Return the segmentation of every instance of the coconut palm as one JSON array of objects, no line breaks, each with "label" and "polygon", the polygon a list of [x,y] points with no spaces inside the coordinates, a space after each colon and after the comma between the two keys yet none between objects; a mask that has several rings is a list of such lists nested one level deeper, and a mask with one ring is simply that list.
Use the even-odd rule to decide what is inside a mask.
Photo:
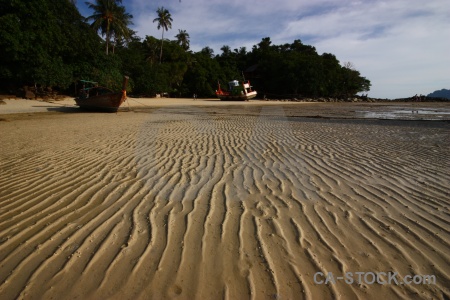
[{"label": "coconut palm", "polygon": [[222,56],[227,57],[229,57],[231,54],[232,53],[231,50],[230,46],[226,45],[222,46],[220,49],[222,52]]},{"label": "coconut palm", "polygon": [[126,37],[130,31],[127,26],[131,24],[131,15],[125,12],[125,7],[117,5],[122,3],[122,0],[95,0],[95,3],[85,2],[89,8],[94,10],[94,14],[86,18],[87,21],[93,21],[91,25],[92,28],[97,31],[101,31],[102,36],[106,36],[106,53],[108,56],[110,40],[113,35],[122,37]]},{"label": "coconut palm", "polygon": [[162,60],[162,54],[164,35],[164,30],[168,31],[169,27],[170,29],[172,24],[170,23],[174,20],[172,20],[171,15],[169,11],[163,7],[159,7],[157,11],[158,18],[154,18],[153,22],[158,22],[158,27],[157,25],[158,30],[162,28],[161,51],[160,49],[160,64]]},{"label": "coconut palm", "polygon": [[189,35],[186,31],[187,30],[182,30],[178,29],[179,33],[175,36],[177,39],[178,44],[185,50],[187,51],[189,49],[190,45],[190,39],[189,41],[190,36]]},{"label": "coconut palm", "polygon": [[127,43],[131,39],[133,32],[128,26],[133,24],[131,20],[133,17],[131,14],[127,13],[124,6],[117,6],[115,13],[116,17],[115,22],[111,22],[111,35],[114,36],[113,52],[114,54],[115,45],[119,42],[125,40]]},{"label": "coconut palm", "polygon": [[211,58],[214,56],[214,50],[208,46],[204,47],[201,51],[201,53],[206,55]]}]

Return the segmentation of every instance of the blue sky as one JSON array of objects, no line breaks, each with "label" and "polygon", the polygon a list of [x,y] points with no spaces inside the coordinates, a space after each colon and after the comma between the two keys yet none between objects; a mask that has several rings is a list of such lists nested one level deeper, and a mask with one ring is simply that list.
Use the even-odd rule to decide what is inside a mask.
[{"label": "blue sky", "polygon": [[[170,11],[173,19],[172,29],[165,33],[165,38],[173,39],[179,29],[186,30],[190,36],[192,51],[198,51],[207,45],[220,55],[222,45],[229,45],[233,49],[245,46],[248,51],[264,37],[270,37],[273,44],[291,43],[298,38],[304,43],[315,47],[320,55],[325,52],[334,54],[341,63],[351,62],[360,73],[371,81],[372,87],[368,96],[382,98],[399,98],[428,93],[444,88],[450,89],[450,6],[448,0],[391,0],[387,1],[375,0],[258,0],[180,0],[122,0],[123,4],[134,17],[132,27],[141,38],[149,35],[160,38],[161,34],[153,20],[156,16],[157,8],[163,6]],[[86,16],[90,14],[83,1],[78,0],[77,4],[82,14]]]}]

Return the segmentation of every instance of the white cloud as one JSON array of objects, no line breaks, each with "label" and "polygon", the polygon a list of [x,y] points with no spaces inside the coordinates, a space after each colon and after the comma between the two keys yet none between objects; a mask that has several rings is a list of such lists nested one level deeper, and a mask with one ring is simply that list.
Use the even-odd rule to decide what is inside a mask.
[{"label": "white cloud", "polygon": [[342,62],[351,61],[361,73],[372,82],[371,96],[385,98],[406,97],[418,93],[427,94],[440,88],[450,88],[450,57],[447,53],[450,45],[450,11],[447,0],[392,0],[388,1],[376,0],[320,0],[310,1],[288,0],[230,0],[226,2],[217,0],[174,0],[170,1],[124,0],[123,4],[129,9],[134,16],[135,29],[139,36],[151,35],[159,38],[161,34],[153,20],[156,16],[157,7],[164,6],[172,13],[172,30],[164,34],[166,38],[173,39],[180,29],[186,30],[190,36],[192,50],[197,51],[206,46],[213,48],[218,55],[223,45],[228,45],[232,49],[245,46],[248,51],[264,37],[270,37],[274,44],[292,43],[296,38],[315,47],[319,53],[327,52],[332,53]]},{"label": "white cloud", "polygon": [[[417,93],[427,94],[435,90],[450,87],[450,59],[448,53],[450,26],[448,12],[443,6],[439,7],[442,1],[435,1],[422,5],[411,3],[413,7],[420,7],[420,9],[401,6],[402,2],[394,1],[387,6],[383,2],[358,12],[353,11],[347,14],[341,13],[342,19],[337,18],[335,13],[324,25],[326,34],[321,34],[320,29],[315,34],[316,40],[314,44],[320,52],[330,52],[334,54],[342,61],[352,61],[363,76],[372,81],[371,95],[375,97],[388,98],[408,97]],[[353,29],[347,24],[354,23]]]}]

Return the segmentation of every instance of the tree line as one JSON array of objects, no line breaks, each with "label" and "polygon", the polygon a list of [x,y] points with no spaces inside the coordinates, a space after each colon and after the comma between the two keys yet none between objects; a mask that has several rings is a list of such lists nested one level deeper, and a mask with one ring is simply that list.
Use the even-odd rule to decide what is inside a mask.
[{"label": "tree line", "polygon": [[224,86],[232,79],[250,79],[258,93],[272,98],[281,97],[340,97],[370,90],[370,82],[349,64],[341,65],[335,55],[328,53],[319,55],[314,47],[297,40],[281,45],[274,45],[268,36],[250,49],[243,47],[232,49],[225,44],[221,49],[221,53],[217,54],[208,46],[197,52],[190,50],[190,37],[186,31],[179,29],[174,40],[164,38],[164,33],[171,29],[172,18],[169,11],[163,7],[158,8],[154,24],[163,31],[160,39],[149,35],[142,39],[131,29],[132,15],[128,13],[120,0],[98,0],[87,3],[92,12],[91,16],[84,18],[71,0],[51,1],[47,0],[14,1],[0,0],[0,90],[11,91],[24,85],[50,86],[68,94],[76,93],[75,84],[80,79],[96,81],[113,89],[120,89],[123,74],[130,76],[129,94],[152,96],[163,91],[178,97],[190,97],[194,93],[201,97],[213,97],[219,81]]}]

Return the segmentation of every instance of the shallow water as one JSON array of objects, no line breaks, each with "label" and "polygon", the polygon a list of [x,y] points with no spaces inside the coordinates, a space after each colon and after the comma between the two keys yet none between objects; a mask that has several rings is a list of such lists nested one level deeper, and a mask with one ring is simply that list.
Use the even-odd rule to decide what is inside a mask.
[{"label": "shallow water", "polygon": [[450,109],[444,108],[437,109],[433,108],[427,109],[429,108],[411,109],[399,109],[393,108],[388,110],[376,111],[355,111],[357,117],[364,118],[386,119],[399,120],[450,120]]}]

